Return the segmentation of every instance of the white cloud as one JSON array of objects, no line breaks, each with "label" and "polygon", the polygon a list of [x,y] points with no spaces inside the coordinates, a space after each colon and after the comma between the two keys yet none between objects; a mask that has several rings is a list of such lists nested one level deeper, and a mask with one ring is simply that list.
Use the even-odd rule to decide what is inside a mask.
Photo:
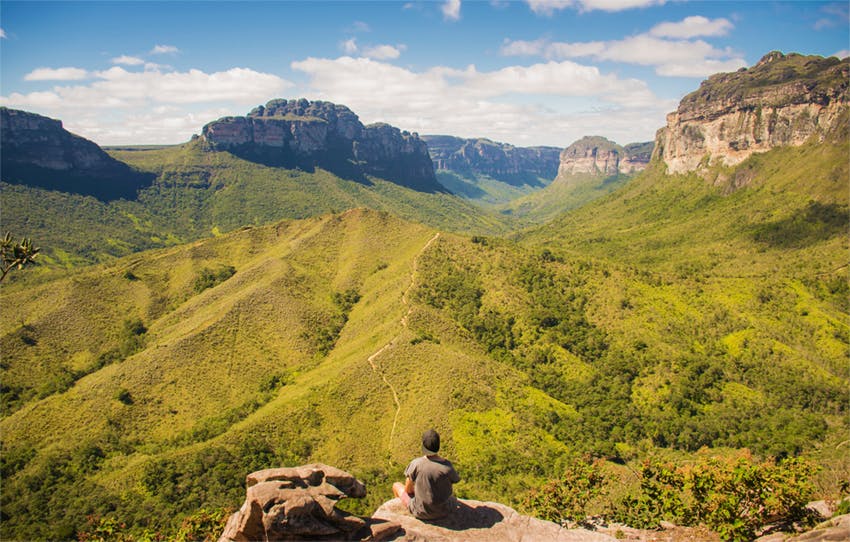
[{"label": "white cloud", "polygon": [[355,38],[351,38],[339,44],[343,52],[348,55],[352,55],[356,54],[359,49]]},{"label": "white cloud", "polygon": [[175,54],[179,52],[179,50],[177,47],[170,45],[163,45],[157,44],[150,52],[150,54]]},{"label": "white cloud", "polygon": [[65,81],[86,79],[89,73],[84,69],[72,67],[52,68],[41,67],[34,70],[24,76],[24,80],[29,81]]},{"label": "white cloud", "polygon": [[653,66],[658,76],[703,77],[722,71],[734,71],[747,65],[744,59],[729,49],[718,49],[703,40],[673,40],[660,38],[649,34],[640,34],[619,40],[580,42],[549,42],[545,40],[529,41],[506,41],[500,51],[505,56],[519,55],[540,56],[551,59],[590,58],[599,61],[621,62],[645,66]]},{"label": "white cloud", "polygon": [[446,0],[441,8],[444,18],[448,20],[456,21],[460,19],[461,0]]},{"label": "white cloud", "polygon": [[378,45],[370,47],[365,47],[363,50],[363,56],[378,60],[384,60],[395,59],[399,57],[402,51],[406,49],[405,45],[401,44],[397,46],[387,45]]},{"label": "white cloud", "polygon": [[[568,61],[540,63],[529,66],[513,66],[491,71],[480,71],[472,65],[462,70],[439,66],[419,72],[367,58],[340,57],[336,59],[312,58],[292,63],[292,68],[307,75],[309,79],[308,96],[347,105],[366,123],[380,121],[388,122],[400,128],[426,133],[447,133],[466,137],[483,136],[519,144],[552,144],[565,146],[584,135],[600,132],[628,143],[636,139],[649,139],[664,122],[664,115],[676,105],[656,98],[644,82],[601,73],[597,68]],[[631,125],[621,120],[641,118],[641,123]],[[523,130],[528,126],[534,126],[534,130]]]},{"label": "white cloud", "polygon": [[[187,140],[192,133],[197,133],[202,125],[218,117],[208,111],[226,111],[230,114],[244,114],[244,109],[277,97],[294,84],[277,76],[244,68],[233,68],[225,71],[206,73],[199,70],[178,71],[163,71],[161,65],[145,71],[129,71],[118,65],[105,70],[91,73],[92,81],[86,84],[54,86],[51,90],[24,94],[16,93],[0,97],[0,105],[33,111],[63,120],[67,128],[102,144],[133,143],[175,143]],[[146,126],[145,119],[150,120],[153,126]]]},{"label": "white cloud", "polygon": [[840,58],[838,59],[843,59],[848,57],[849,55],[850,57],[850,50],[842,50],[838,51],[832,55],[830,56],[834,56]]},{"label": "white cloud", "polygon": [[111,59],[111,63],[119,65],[129,65],[127,66],[141,65],[146,64],[144,60],[140,58],[126,55],[122,55]]},{"label": "white cloud", "polygon": [[531,10],[538,15],[551,16],[556,12],[568,8],[575,8],[583,12],[598,10],[612,12],[621,11],[629,9],[640,8],[664,4],[666,0],[526,0]]},{"label": "white cloud", "polygon": [[362,21],[356,21],[351,25],[350,30],[352,32],[371,32],[371,28],[369,24]]},{"label": "white cloud", "polygon": [[657,25],[650,30],[649,34],[656,37],[686,39],[702,36],[725,36],[734,26],[730,21],[724,18],[720,18],[711,20],[705,17],[699,16],[689,16],[679,22],[664,22]]},{"label": "white cloud", "polygon": [[7,37],[6,33],[4,29],[0,28],[0,39],[6,39]]}]

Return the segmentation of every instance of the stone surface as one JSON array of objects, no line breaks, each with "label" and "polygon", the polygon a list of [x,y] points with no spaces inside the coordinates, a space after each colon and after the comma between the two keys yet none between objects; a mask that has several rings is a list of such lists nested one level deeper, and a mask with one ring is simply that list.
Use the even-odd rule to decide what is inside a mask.
[{"label": "stone surface", "polygon": [[550,180],[554,179],[558,171],[560,148],[541,146],[524,148],[485,139],[466,139],[443,135],[426,135],[422,138],[427,142],[430,155],[436,169],[482,174],[509,184],[516,184],[529,174]]},{"label": "stone surface", "polygon": [[367,495],[364,484],[345,471],[323,464],[310,464],[298,467],[267,469],[249,474],[246,478],[246,498],[241,508],[230,517],[219,542],[239,542],[258,541],[269,542],[291,540],[384,540],[391,536],[399,529],[399,525],[379,519],[361,518],[336,509],[335,505],[338,500],[348,497],[358,498]]},{"label": "stone surface", "polygon": [[850,540],[850,514],[835,517],[823,522],[812,529],[801,534],[779,533],[773,533],[769,535],[758,538],[755,542],[842,542]]},{"label": "stone surface", "polygon": [[812,57],[774,52],[767,55],[753,67],[736,72],[713,75],[703,82],[698,90],[684,97],[676,111],[667,115],[667,126],[659,130],[656,136],[655,152],[664,160],[670,173],[682,173],[701,170],[715,164],[731,166],[741,162],[754,153],[764,152],[779,146],[800,145],[813,136],[821,138],[847,120],[848,84],[850,77],[850,59]]},{"label": "stone surface", "polygon": [[94,196],[100,199],[134,198],[138,189],[150,183],[153,177],[137,172],[122,162],[112,158],[93,142],[71,133],[64,129],[61,121],[28,112],[0,107],[0,142],[2,146],[0,169],[3,181],[15,184],[21,184]]},{"label": "stone surface", "polygon": [[633,143],[623,147],[601,136],[586,136],[567,147],[560,155],[560,161],[558,172],[558,179],[566,179],[574,175],[591,175],[605,177],[615,176],[619,173],[631,174],[644,170],[649,162],[652,152],[653,143]]},{"label": "stone surface", "polygon": [[409,542],[533,542],[538,541],[561,542],[596,542],[613,541],[617,539],[606,535],[582,529],[565,529],[553,523],[536,519],[521,515],[511,508],[502,504],[469,500],[459,500],[458,507],[452,515],[441,520],[425,522],[414,518],[407,510],[398,498],[385,503],[373,514],[373,518],[399,524],[402,528],[389,540]]},{"label": "stone surface", "polygon": [[241,157],[274,166],[309,168],[322,167],[344,178],[365,181],[365,174],[379,177],[416,190],[434,192],[445,190],[436,180],[426,143],[419,136],[382,123],[364,126],[353,112],[345,106],[322,101],[294,100],[277,99],[255,108],[246,117],[225,117],[204,125],[202,136],[207,149],[217,151],[229,151]]}]

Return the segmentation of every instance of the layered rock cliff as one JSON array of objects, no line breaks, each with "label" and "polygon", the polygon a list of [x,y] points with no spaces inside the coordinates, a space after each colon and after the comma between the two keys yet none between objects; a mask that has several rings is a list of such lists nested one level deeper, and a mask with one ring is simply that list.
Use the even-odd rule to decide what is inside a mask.
[{"label": "layered rock cliff", "polygon": [[847,121],[848,85],[850,78],[850,58],[840,59],[771,52],[752,67],[733,72],[713,75],[703,82],[698,90],[684,97],[676,111],[667,115],[667,126],[659,130],[656,137],[656,152],[666,164],[669,173],[682,173],[703,169],[715,164],[731,166],[741,162],[754,153],[764,152],[779,146],[800,145],[811,137],[821,138]]},{"label": "layered rock cliff", "polygon": [[151,182],[152,177],[139,173],[123,163],[111,157],[92,141],[73,134],[64,129],[61,121],[28,112],[0,107],[0,178],[5,182],[89,195],[105,200],[135,197],[137,190]]},{"label": "layered rock cliff", "polygon": [[206,148],[217,151],[229,151],[243,158],[276,166],[310,168],[321,167],[343,177],[365,180],[365,174],[379,177],[417,190],[433,192],[445,190],[437,183],[426,143],[417,135],[382,123],[364,126],[353,112],[345,106],[321,101],[278,99],[258,107],[244,117],[224,117],[204,126],[202,134]]},{"label": "layered rock cliff", "polygon": [[478,173],[512,184],[523,182],[524,178],[531,175],[550,180],[554,179],[558,170],[560,148],[540,146],[524,148],[485,139],[466,139],[443,135],[426,135],[422,138],[427,142],[430,155],[437,170],[447,170]]},{"label": "layered rock cliff", "polygon": [[586,136],[572,144],[561,152],[557,178],[568,178],[574,175],[581,174],[608,177],[621,173],[630,174],[642,171],[648,163],[652,153],[652,143],[633,143],[623,147],[601,136]]}]

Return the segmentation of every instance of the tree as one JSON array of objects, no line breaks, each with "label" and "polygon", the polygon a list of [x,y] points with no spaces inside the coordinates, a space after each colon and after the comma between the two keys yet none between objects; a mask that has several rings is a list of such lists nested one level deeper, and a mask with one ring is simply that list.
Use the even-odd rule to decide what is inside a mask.
[{"label": "tree", "polygon": [[7,232],[2,240],[0,247],[0,257],[2,257],[2,267],[0,267],[0,283],[4,279],[9,271],[16,267],[20,269],[26,265],[35,264],[35,257],[39,254],[40,248],[34,246],[31,239],[27,238],[23,238],[19,243],[13,242],[11,233]]}]

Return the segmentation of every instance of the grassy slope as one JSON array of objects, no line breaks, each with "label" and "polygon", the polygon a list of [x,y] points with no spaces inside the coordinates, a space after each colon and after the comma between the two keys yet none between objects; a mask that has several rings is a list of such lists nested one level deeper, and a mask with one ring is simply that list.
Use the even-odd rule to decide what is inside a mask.
[{"label": "grassy slope", "polygon": [[526,223],[541,224],[551,220],[563,213],[579,208],[616,190],[628,181],[629,177],[624,175],[607,178],[588,174],[576,174],[566,178],[558,178],[541,190],[519,197],[499,207],[500,212],[522,219]]},{"label": "grassy slope", "polygon": [[[724,176],[751,179],[748,187],[731,192],[694,177],[667,177],[652,169],[613,195],[522,237],[522,246],[496,239],[465,239],[365,210],[238,231],[222,237],[141,254],[52,281],[31,276],[3,286],[4,299],[28,298],[28,303],[5,304],[1,332],[4,386],[17,389],[16,410],[3,418],[3,537],[58,538],[80,528],[86,513],[111,514],[135,527],[167,528],[185,512],[240,503],[244,473],[272,465],[320,461],[348,469],[367,481],[372,492],[361,512],[389,497],[389,484],[417,451],[420,430],[433,424],[444,435],[446,452],[463,473],[459,495],[510,502],[542,477],[556,475],[568,452],[581,451],[628,460],[665,448],[694,451],[703,446],[751,447],[759,454],[810,452],[840,430],[846,407],[848,335],[846,203],[847,143],[777,150],[754,158]],[[97,358],[133,343],[123,321],[138,317],[146,327],[141,350],[101,367]],[[199,294],[192,288],[201,268],[235,267],[235,276]],[[362,296],[347,312],[332,295],[353,289]],[[848,473],[845,457],[826,467],[830,475]]]},{"label": "grassy slope", "polygon": [[106,203],[93,198],[6,184],[2,184],[3,228],[33,238],[43,249],[42,261],[49,266],[71,266],[86,262],[104,261],[145,249],[174,245],[232,230],[247,225],[260,225],[286,218],[303,218],[361,206],[390,211],[398,216],[450,231],[492,233],[505,230],[504,220],[461,199],[447,194],[429,194],[418,192],[376,178],[368,185],[342,179],[322,170],[308,172],[268,167],[242,160],[227,153],[202,152],[198,143],[192,142],[180,146],[110,151],[113,156],[141,170],[157,174],[154,185],[141,191],[136,201],[119,200]]},{"label": "grassy slope", "polygon": [[470,172],[458,172],[450,170],[439,170],[436,174],[439,182],[453,193],[486,208],[503,205],[522,197],[540,190],[551,183],[551,179],[530,175],[521,182],[517,181],[510,183],[481,174]]},{"label": "grassy slope", "polygon": [[[366,209],[239,232],[223,237],[131,257],[38,286],[9,285],[3,297],[27,292],[29,302],[9,308],[3,321],[4,385],[29,390],[75,366],[79,379],[64,391],[42,389],[2,420],[4,471],[4,538],[53,538],[67,536],[82,527],[85,513],[115,513],[130,524],[161,527],[182,512],[237,503],[247,469],[316,460],[347,468],[374,483],[369,507],[389,497],[388,477],[397,477],[418,446],[418,434],[432,424],[444,433],[447,452],[465,463],[481,453],[466,433],[475,433],[476,413],[497,407],[509,413],[508,389],[523,389],[523,375],[494,361],[451,320],[407,296],[414,266],[434,232]],[[538,436],[543,430],[500,416],[503,431],[510,435],[505,450],[540,449],[517,468],[532,468],[541,457],[553,457],[564,445]],[[140,351],[98,369],[95,359],[120,344],[123,318],[139,317],[147,328]],[[236,274],[217,286],[196,294],[192,286],[200,267],[235,266]],[[361,293],[342,328],[332,294],[352,289]],[[59,507],[40,508],[44,491],[61,494]],[[323,352],[323,330],[339,331],[338,339]],[[401,405],[395,430],[396,405],[381,372],[396,391]],[[444,233],[434,244],[461,242]],[[368,357],[390,344],[373,362]],[[216,469],[197,469],[210,460]]]}]

